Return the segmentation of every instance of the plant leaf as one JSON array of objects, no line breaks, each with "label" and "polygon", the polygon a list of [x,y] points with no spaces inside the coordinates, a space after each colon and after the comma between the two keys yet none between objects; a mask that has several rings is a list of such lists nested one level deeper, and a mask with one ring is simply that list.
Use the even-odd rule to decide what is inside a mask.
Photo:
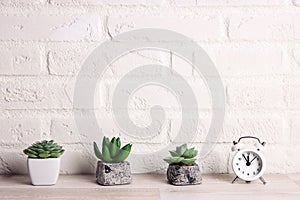
[{"label": "plant leaf", "polygon": [[187,149],[182,156],[185,158],[192,158],[196,156],[198,152],[197,150],[194,150],[194,148],[190,148],[192,149]]},{"label": "plant leaf", "polygon": [[114,159],[113,158],[113,162],[117,162],[116,163],[124,161],[129,155],[131,151],[132,144],[127,144],[121,148],[118,152],[118,153]]},{"label": "plant leaf", "polygon": [[193,165],[195,163],[196,159],[194,158],[188,158],[190,159],[185,159],[181,160],[182,163],[188,165]]},{"label": "plant leaf", "polygon": [[119,136],[116,140],[117,146],[119,148],[121,148],[121,142]]},{"label": "plant leaf", "polygon": [[57,158],[62,154],[60,153],[51,153],[51,157],[53,158]]},{"label": "plant leaf", "polygon": [[40,153],[39,156],[41,158],[48,158],[50,155],[47,153]]},{"label": "plant leaf", "polygon": [[170,157],[163,159],[163,160],[170,164],[176,164],[181,162],[184,158],[182,157]]},{"label": "plant leaf", "polygon": [[176,147],[176,150],[177,154],[181,156],[182,154],[183,156],[183,154],[187,149],[187,144],[183,144],[183,145]]},{"label": "plant leaf", "polygon": [[94,150],[94,152],[97,158],[101,160],[103,160],[103,157],[96,143],[97,142],[93,142]]},{"label": "plant leaf", "polygon": [[116,139],[117,138],[113,137],[110,143],[109,148],[111,156],[111,158],[114,158],[117,154],[119,152],[119,148],[118,148]]},{"label": "plant leaf", "polygon": [[181,155],[178,155],[176,151],[169,151],[171,155],[171,156],[175,157],[179,157]]}]

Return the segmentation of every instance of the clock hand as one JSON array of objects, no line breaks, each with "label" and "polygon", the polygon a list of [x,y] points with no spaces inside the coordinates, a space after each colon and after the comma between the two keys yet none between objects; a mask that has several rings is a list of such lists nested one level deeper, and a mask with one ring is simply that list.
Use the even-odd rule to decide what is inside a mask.
[{"label": "clock hand", "polygon": [[246,162],[246,166],[250,166],[251,164],[249,161],[249,155],[247,155],[247,159],[244,155],[243,153],[243,157],[245,158]]},{"label": "clock hand", "polygon": [[247,156],[247,162],[249,163],[250,158],[249,157],[249,153]]},{"label": "clock hand", "polygon": [[258,157],[256,156],[249,162],[252,163],[252,161],[256,159]]}]

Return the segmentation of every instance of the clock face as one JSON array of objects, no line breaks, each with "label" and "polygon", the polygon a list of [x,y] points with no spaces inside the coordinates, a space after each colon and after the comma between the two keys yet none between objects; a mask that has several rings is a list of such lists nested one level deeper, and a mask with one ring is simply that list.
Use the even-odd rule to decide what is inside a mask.
[{"label": "clock face", "polygon": [[263,173],[265,168],[265,160],[263,156],[260,152],[245,149],[245,150],[238,151],[234,157],[232,165],[233,165],[233,169],[236,175],[240,178],[247,181],[251,181],[257,179],[262,176]]}]

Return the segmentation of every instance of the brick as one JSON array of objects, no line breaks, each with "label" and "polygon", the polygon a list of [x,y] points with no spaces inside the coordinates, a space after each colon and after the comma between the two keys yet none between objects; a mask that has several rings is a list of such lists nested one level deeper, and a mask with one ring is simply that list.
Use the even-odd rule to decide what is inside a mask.
[{"label": "brick", "polygon": [[51,75],[76,75],[80,70],[84,62],[92,51],[95,46],[96,45],[80,45],[74,44],[70,45],[62,44],[55,44],[57,45],[52,45],[47,47],[46,49],[47,55],[47,63],[49,71]]},{"label": "brick", "polygon": [[170,2],[175,6],[196,6],[197,4],[197,0],[175,0]]},{"label": "brick", "polygon": [[296,68],[297,70],[300,66],[300,46],[297,46],[294,50],[293,52],[293,56],[295,60],[297,65]]},{"label": "brick", "polygon": [[[195,119],[190,117],[190,116],[187,112],[187,115],[184,119],[182,113],[177,111],[175,114],[170,117],[170,122],[171,120],[170,127],[171,127],[170,132],[170,141],[174,143],[193,143],[210,142],[210,140],[205,141],[207,140],[205,138],[207,134],[208,129],[210,125],[212,113],[212,110],[204,109],[199,109],[199,112],[198,121]],[[185,123],[183,125],[183,119]]]},{"label": "brick", "polygon": [[0,104],[2,108],[11,109],[51,109],[56,108],[61,109],[66,108],[70,108],[72,107],[71,103],[69,99],[70,97],[66,93],[65,88],[65,83],[48,83],[44,82],[25,79],[21,79],[12,82],[8,81],[7,82],[1,81],[0,84]]},{"label": "brick", "polygon": [[289,66],[290,67],[292,72],[291,74],[296,75],[298,75],[300,72],[300,47],[299,45],[295,45],[295,46],[292,51],[291,54],[291,62]]},{"label": "brick", "polygon": [[211,58],[215,64],[218,71],[222,77],[227,76],[239,76],[237,77],[246,76],[260,76],[264,75],[285,74],[289,73],[289,68],[284,62],[283,52],[279,48],[273,47],[248,46],[243,48],[233,47],[231,48],[223,47],[213,51]]},{"label": "brick", "polygon": [[5,75],[39,75],[41,71],[42,56],[41,52],[42,50],[37,47],[30,47],[20,46],[14,47],[16,46],[9,47],[3,46],[0,51],[0,58],[1,56],[0,65],[0,74]]},{"label": "brick", "polygon": [[267,163],[266,173],[284,173],[282,174],[291,173],[299,173],[299,169],[298,167],[300,163],[300,161],[298,153],[300,149],[298,145],[268,145],[267,147],[266,145],[266,150],[264,153]]},{"label": "brick", "polygon": [[299,15],[295,15],[293,22],[294,22],[294,39],[299,40],[300,40],[300,15],[298,14]]},{"label": "brick", "polygon": [[31,1],[25,0],[5,0],[7,1],[2,1],[1,0],[0,5],[9,6],[16,6],[23,5],[21,6],[28,5],[44,5],[46,2],[46,0],[29,0]]},{"label": "brick", "polygon": [[286,0],[229,0],[231,1],[225,0],[197,0],[197,5],[201,6],[205,5],[203,6],[273,6],[284,5],[288,5],[289,2]]},{"label": "brick", "polygon": [[101,29],[100,18],[95,16],[86,16],[74,16],[70,17],[64,16],[30,16],[26,17],[16,16],[2,16],[0,19],[0,27],[1,31],[0,36],[0,40],[32,40],[36,41],[40,40],[61,41],[88,41],[99,40],[101,37]]},{"label": "brick", "polygon": [[[171,56],[169,52],[160,51],[158,50],[151,50],[143,49],[138,51],[126,52],[126,54],[120,57],[111,64],[108,70],[108,75],[109,75],[114,78],[119,78],[124,77],[127,73],[136,68],[146,65],[162,65],[168,67],[170,66],[170,56]],[[142,74],[138,76],[148,76],[149,74],[140,72]],[[158,72],[158,74],[164,75],[162,74]]]},{"label": "brick", "polygon": [[246,84],[245,83],[239,84],[229,84],[227,91],[227,101],[230,107],[237,109],[266,109],[275,108],[277,109],[285,107],[284,96],[285,98],[285,92],[282,85],[276,82],[272,84],[272,82],[264,83],[260,83],[256,82],[252,83],[250,82]]},{"label": "brick", "polygon": [[291,109],[299,109],[300,107],[300,85],[296,85],[292,84],[288,86],[287,92],[287,96],[286,98],[288,106]]},{"label": "brick", "polygon": [[[86,127],[79,131],[77,127],[80,124],[76,124],[76,122],[74,118],[55,118],[51,120],[50,134],[53,139],[58,142],[67,144],[72,143],[84,143],[91,142],[87,140],[93,137],[94,141],[96,139],[101,139],[99,135],[99,138],[94,138],[94,136],[91,130],[97,130],[98,127],[97,124],[93,124],[89,118],[85,118],[84,117],[80,118],[78,123],[85,125],[80,127]],[[104,121],[109,121],[108,119],[104,119],[100,121]],[[100,126],[100,130],[101,129],[105,127]]]},{"label": "brick", "polygon": [[60,143],[64,142],[65,143],[76,143],[80,142],[80,137],[75,124],[74,120],[67,120],[67,121],[63,119],[55,119],[51,120],[51,126],[50,130],[51,138],[56,139],[54,140]]},{"label": "brick", "polygon": [[[178,100],[174,94],[166,88],[165,88],[161,86],[154,85],[150,85],[142,88],[134,93],[129,101],[128,108],[131,110],[135,110],[144,111],[151,108],[152,106],[159,105],[163,107],[164,108],[169,109],[179,107],[178,104]],[[157,95],[152,95],[155,94]]]},{"label": "brick", "polygon": [[[275,116],[270,116],[258,114],[250,116],[246,115],[226,115],[224,119],[223,126],[218,135],[217,140],[207,139],[209,129],[211,125],[211,115],[200,119],[197,135],[193,142],[205,142],[203,141],[214,143],[231,143],[235,140],[242,136],[246,135],[255,136],[268,143],[268,144],[273,143],[287,144],[289,142],[289,138],[285,131],[285,121],[281,117]],[[217,132],[213,129],[213,133]]]},{"label": "brick", "polygon": [[[104,135],[111,138],[117,136],[118,136],[122,133],[124,133],[117,125],[111,113],[106,112],[102,110],[96,110],[95,113],[97,122],[92,121],[89,115],[81,117],[77,116],[77,120],[75,122],[75,118],[70,117],[62,118],[64,117],[59,117],[51,119],[50,134],[51,138],[55,139],[58,143],[71,144],[81,143],[91,145],[91,141],[96,141],[101,147],[102,143],[102,136],[100,135],[106,134]],[[123,141],[129,138],[124,136]],[[126,129],[125,127],[122,128]],[[80,129],[77,128],[80,127]]]},{"label": "brick", "polygon": [[[96,47],[97,49],[96,44],[91,44],[87,45],[83,44],[78,45],[76,44],[69,45],[61,44],[57,44],[53,45],[50,45],[46,48],[48,65],[49,70],[51,75],[76,75],[80,71],[83,64],[88,57],[93,51]],[[131,70],[144,65],[156,64],[160,65],[169,66],[170,64],[170,53],[165,52],[161,51],[151,50],[142,50],[138,51],[128,52],[126,54],[118,58],[110,65],[108,67],[102,76],[101,80],[110,79],[110,78],[117,79],[122,77]],[[85,74],[95,76],[93,67],[90,72],[86,72]]]},{"label": "brick", "polygon": [[[146,144],[136,144],[134,143],[132,147],[132,152],[127,159],[127,160],[131,165],[131,169],[132,173],[147,173],[151,172],[160,173],[165,173],[167,168],[167,163],[162,159],[168,156],[168,151],[163,152],[161,153],[156,152],[160,150],[161,150],[162,146],[158,144],[150,144],[152,145]],[[138,151],[143,150],[141,154],[134,152],[140,152]],[[148,153],[145,153],[146,150],[148,150]]]},{"label": "brick", "polygon": [[[111,108],[112,99],[114,91],[120,80],[130,71],[142,66],[147,65],[162,65],[167,67],[170,66],[170,54],[165,52],[152,50],[144,50],[140,51],[134,52],[129,52],[129,53],[119,58],[114,62],[110,65],[106,72],[102,77],[100,82],[99,87],[101,91],[100,95],[101,102],[98,104],[109,109]],[[145,78],[151,75],[147,72],[140,71],[140,75],[134,78],[141,79]],[[156,76],[163,76],[162,72],[158,71]],[[138,99],[135,100],[139,101]],[[152,78],[155,79],[155,77]]]},{"label": "brick", "polygon": [[244,40],[286,40],[294,38],[294,20],[293,15],[285,14],[280,14],[276,15],[233,15],[230,17],[229,32],[229,36],[231,39]]},{"label": "brick", "polygon": [[[281,173],[299,173],[300,171],[300,169],[297,167],[300,165],[300,161],[299,154],[300,148],[298,144],[293,144],[295,145],[291,145],[287,146],[287,151],[286,149],[285,155],[287,155],[284,160],[285,160],[287,164],[284,166],[288,166],[285,168],[281,169],[277,167],[273,170],[276,171],[284,171]],[[277,162],[280,162],[279,158],[278,160],[277,158]],[[275,155],[273,152],[273,156]]]},{"label": "brick", "polygon": [[109,34],[114,37],[118,34],[131,30],[143,28],[151,28],[166,29],[180,33],[197,41],[200,40],[215,40],[219,39],[221,34],[220,19],[218,16],[205,16],[189,17],[167,16],[149,16],[133,15],[128,17],[114,16],[108,17],[108,26]]},{"label": "brick", "polygon": [[[211,124],[211,113],[204,115],[205,116],[200,115],[198,123],[192,119],[188,120],[188,124],[184,126],[181,125],[182,121],[175,118],[171,120],[171,129],[170,133],[172,142],[178,134],[178,130],[182,126],[183,131],[182,133],[184,138],[184,134],[188,135],[192,132],[191,127],[197,126],[197,132],[194,138],[189,138],[185,141],[180,142],[192,142],[197,143],[201,142],[212,143],[231,143],[235,140],[244,135],[256,136],[268,143],[274,143],[287,144],[289,141],[289,137],[285,131],[285,120],[278,116],[271,116],[258,114],[250,116],[248,115],[226,115],[221,129],[218,134],[213,126],[211,134],[216,134],[208,136],[208,132],[210,128]],[[179,113],[177,117],[181,116]],[[215,139],[213,138],[218,137]]]},{"label": "brick", "polygon": [[172,70],[173,70],[181,75],[181,76],[186,77],[192,77],[193,75],[193,67],[190,63],[173,53],[171,54],[172,64],[171,66]]},{"label": "brick", "polygon": [[255,136],[259,138],[267,143],[279,143],[283,144],[289,141],[288,135],[284,131],[284,121],[281,117],[263,116],[259,115],[257,116],[226,116],[224,123],[222,132],[220,134],[219,142],[227,142],[232,143],[232,141],[236,140],[240,137],[246,135]]},{"label": "brick", "polygon": [[299,144],[300,140],[300,114],[295,114],[291,116],[290,123],[291,138],[291,142],[294,144]]},{"label": "brick", "polygon": [[41,123],[39,119],[31,118],[33,119],[1,119],[0,121],[2,125],[1,126],[1,130],[2,136],[0,140],[1,143],[6,144],[19,144],[21,143],[30,144],[37,140],[41,139]]},{"label": "brick", "polygon": [[157,132],[152,132],[154,131],[146,127],[151,124],[149,123],[147,119],[146,121],[144,116],[135,117],[137,116],[131,118],[131,119],[137,127],[144,128],[144,130],[143,134],[147,134],[142,136],[141,137],[140,133],[130,131],[130,127],[122,127],[121,126],[122,130],[128,130],[129,133],[125,133],[124,131],[120,131],[120,136],[122,139],[124,144],[125,143],[133,143],[136,145],[145,144],[143,145],[147,144],[149,145],[148,149],[135,147],[136,151],[140,153],[148,153],[152,151],[155,151],[155,149],[160,149],[167,145],[169,141],[170,128],[170,121],[171,120],[167,119],[161,124],[160,130]]},{"label": "brick", "polygon": [[[229,154],[231,146],[230,144],[221,144],[214,146],[214,147],[208,155],[203,158],[198,159],[198,161],[197,161],[200,165],[200,169],[202,173],[228,173],[230,167],[228,166],[230,162],[229,158]],[[200,153],[201,151],[202,145],[197,144],[196,147],[199,151]]]},{"label": "brick", "polygon": [[[179,97],[183,96],[182,98],[186,97],[189,98],[193,98],[193,96],[189,96],[188,97],[189,93],[183,89],[179,87],[174,90],[171,89],[169,85],[164,86],[160,85],[156,85],[160,82],[156,82],[154,77],[151,84],[145,85],[133,92],[132,92],[127,106],[121,107],[114,109],[128,109],[135,112],[139,115],[140,113],[150,109],[152,106],[159,105],[165,109],[172,111],[173,110],[180,110],[182,107]],[[188,109],[195,109],[195,107],[202,108],[211,108],[211,96],[208,88],[204,81],[200,79],[190,79],[185,81],[195,97],[195,101],[199,104],[195,105],[183,105]],[[107,86],[107,91],[103,92],[100,97],[103,101],[101,103],[102,106],[108,109],[112,109],[112,103],[114,96],[115,88],[119,81],[116,81]],[[124,96],[131,91],[124,89]],[[174,84],[183,84],[180,82],[176,83],[176,79]],[[154,92],[157,95],[153,96]],[[134,81],[131,82],[134,84]]]},{"label": "brick", "polygon": [[163,1],[161,0],[150,0],[152,1],[144,0],[125,0],[127,1],[121,0],[49,0],[49,3],[52,5],[145,5],[150,6],[155,5],[159,5],[163,4]]}]

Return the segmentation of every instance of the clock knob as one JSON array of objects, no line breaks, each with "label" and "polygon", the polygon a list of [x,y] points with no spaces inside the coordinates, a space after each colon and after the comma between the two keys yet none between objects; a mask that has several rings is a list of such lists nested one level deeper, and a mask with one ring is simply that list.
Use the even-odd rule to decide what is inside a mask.
[{"label": "clock knob", "polygon": [[235,141],[233,142],[234,144],[232,147],[232,151],[237,151],[241,150],[244,146],[244,144],[240,142],[238,143],[236,143]]},{"label": "clock knob", "polygon": [[256,142],[255,145],[255,146],[257,149],[257,151],[265,151],[265,142],[259,143],[260,142]]}]

